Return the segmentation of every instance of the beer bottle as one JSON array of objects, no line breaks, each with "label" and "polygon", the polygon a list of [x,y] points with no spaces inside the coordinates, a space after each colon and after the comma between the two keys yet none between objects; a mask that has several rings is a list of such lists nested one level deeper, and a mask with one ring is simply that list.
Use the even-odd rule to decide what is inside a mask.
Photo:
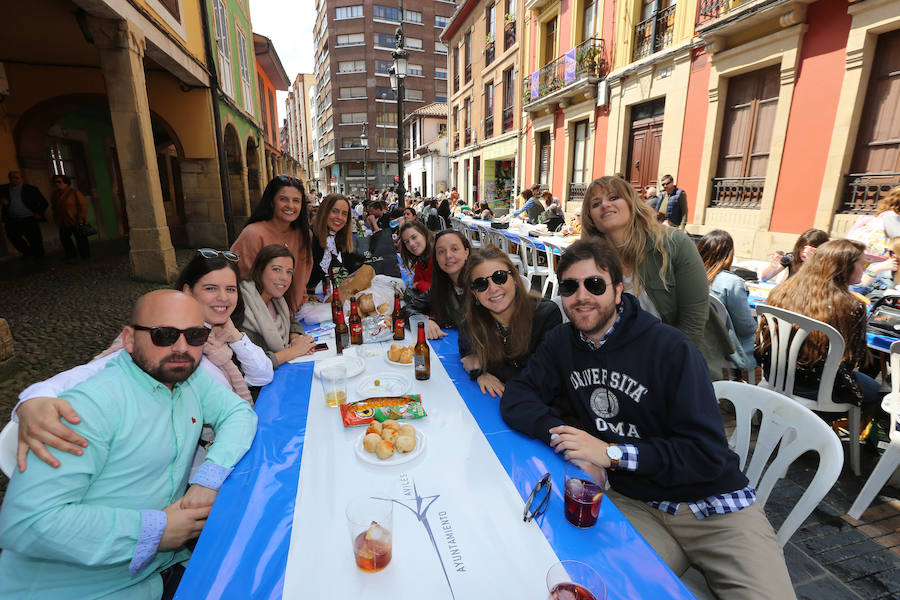
[{"label": "beer bottle", "polygon": [[337,286],[332,286],[332,313],[333,321],[336,325],[337,321],[337,316],[339,313],[343,314],[343,304],[341,301],[339,292]]},{"label": "beer bottle", "polygon": [[394,340],[403,340],[405,337],[405,320],[401,313],[401,299],[399,294],[395,294],[394,304],[394,308],[392,316],[392,326],[394,334],[393,337]]},{"label": "beer bottle", "polygon": [[430,377],[430,351],[426,341],[425,330],[425,324],[421,322],[418,325],[418,335],[417,342],[414,348],[414,362],[415,376],[417,380],[428,380]]},{"label": "beer bottle", "polygon": [[351,312],[349,320],[350,340],[351,344],[361,345],[363,343],[362,324],[361,319],[358,313],[358,306],[356,298],[351,298]]},{"label": "beer bottle", "polygon": [[350,336],[349,329],[344,319],[343,312],[338,310],[336,320],[335,334],[336,350],[336,354],[341,355],[344,348],[349,347],[350,343]]}]

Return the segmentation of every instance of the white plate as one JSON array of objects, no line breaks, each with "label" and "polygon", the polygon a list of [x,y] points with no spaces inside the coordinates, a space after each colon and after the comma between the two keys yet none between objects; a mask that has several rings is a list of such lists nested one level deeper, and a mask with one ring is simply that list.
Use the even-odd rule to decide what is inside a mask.
[{"label": "white plate", "polygon": [[364,431],[355,442],[355,450],[358,457],[364,462],[378,466],[391,466],[403,464],[412,461],[424,451],[425,443],[425,438],[423,433],[417,427],[416,432],[416,447],[409,453],[403,453],[395,452],[392,456],[387,459],[379,459],[375,453],[370,453],[365,450],[363,446],[363,440],[366,434]]},{"label": "white plate", "polygon": [[366,364],[364,359],[360,357],[351,355],[344,355],[327,358],[317,361],[314,368],[314,374],[321,378],[322,369],[332,366],[341,365],[345,366],[348,378],[354,377],[364,371]]},{"label": "white plate", "polygon": [[[381,375],[369,375],[359,382],[356,389],[357,393],[361,399],[366,399],[374,397],[389,396],[401,396],[407,392],[411,383],[409,378],[400,374],[390,373],[385,373]],[[375,385],[376,379],[380,385]]]},{"label": "white plate", "polygon": [[401,367],[410,367],[414,365],[414,361],[408,362],[410,363],[404,363],[398,362],[391,360],[385,353],[384,357],[386,361],[390,364]]}]

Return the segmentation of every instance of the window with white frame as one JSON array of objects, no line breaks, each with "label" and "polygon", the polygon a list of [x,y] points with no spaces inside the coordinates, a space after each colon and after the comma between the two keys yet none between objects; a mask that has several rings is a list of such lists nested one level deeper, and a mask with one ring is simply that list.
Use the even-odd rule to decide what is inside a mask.
[{"label": "window with white frame", "polygon": [[374,19],[398,23],[400,22],[400,12],[399,8],[379,5],[373,5]]},{"label": "window with white frame", "polygon": [[338,73],[349,73],[364,72],[366,67],[365,60],[355,60],[351,61],[338,61]]},{"label": "window with white frame", "polygon": [[423,50],[423,43],[421,39],[408,37],[404,39],[406,48],[416,50]]},{"label": "window with white frame", "polygon": [[435,71],[435,79],[443,80],[447,80],[448,78],[448,73],[447,69],[440,68],[436,68]]},{"label": "window with white frame", "polygon": [[375,35],[375,41],[374,45],[377,47],[389,49],[394,49],[396,46],[396,39],[393,34],[380,33],[376,32]]},{"label": "window with white frame", "polygon": [[448,44],[440,42],[435,42],[435,54],[446,55],[448,54]]},{"label": "window with white frame", "polygon": [[366,98],[366,88],[363,86],[359,86],[355,87],[344,87],[340,88],[340,94],[339,99]]},{"label": "window with white frame", "polygon": [[367,113],[363,112],[345,112],[341,114],[341,124],[357,124],[365,122],[367,119]]},{"label": "window with white frame", "polygon": [[335,19],[337,20],[363,17],[363,5],[353,5],[351,6],[340,7],[336,8],[336,12]]},{"label": "window with white frame", "polygon": [[423,76],[423,70],[422,65],[412,64],[408,64],[407,71],[408,76]]},{"label": "window with white frame", "polygon": [[412,101],[423,101],[423,90],[405,89],[405,99]]},{"label": "window with white frame", "polygon": [[351,34],[345,34],[337,36],[337,47],[345,46],[349,46],[362,45],[365,43],[364,33],[355,33]]},{"label": "window with white frame", "polygon": [[219,65],[219,82],[222,89],[229,97],[234,97],[233,76],[231,61],[228,17],[225,5],[223,0],[213,0],[216,40]]},{"label": "window with white frame", "polygon": [[417,11],[409,10],[404,10],[403,20],[410,23],[422,24],[422,13]]},{"label": "window with white frame", "polygon": [[444,28],[449,24],[450,18],[436,15],[434,18],[436,23],[434,23],[435,27]]},{"label": "window with white frame", "polygon": [[250,79],[250,71],[247,48],[246,38],[239,27],[237,30],[237,36],[240,74],[242,86],[242,95],[244,108],[247,112],[252,113],[253,109],[252,89]]},{"label": "window with white frame", "polygon": [[380,74],[389,75],[389,71],[392,65],[392,61],[385,60],[381,60],[375,59],[375,70],[376,74]]}]

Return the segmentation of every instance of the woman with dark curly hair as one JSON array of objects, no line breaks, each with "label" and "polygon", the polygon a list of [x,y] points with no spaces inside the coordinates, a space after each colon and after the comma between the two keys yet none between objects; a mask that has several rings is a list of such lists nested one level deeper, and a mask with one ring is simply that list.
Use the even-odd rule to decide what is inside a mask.
[{"label": "woman with dark curly hair", "polygon": [[290,249],[296,260],[292,287],[286,299],[292,312],[296,312],[306,299],[306,287],[312,268],[311,248],[305,189],[302,181],[290,175],[278,175],[268,183],[259,202],[248,219],[248,223],[230,249],[240,255],[239,265],[242,278],[247,278],[258,252],[266,245],[279,244]]}]

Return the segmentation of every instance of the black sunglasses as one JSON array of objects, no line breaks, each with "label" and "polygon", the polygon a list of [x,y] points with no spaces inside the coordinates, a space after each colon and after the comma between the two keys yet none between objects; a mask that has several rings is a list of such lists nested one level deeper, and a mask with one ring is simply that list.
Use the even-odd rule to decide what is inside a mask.
[{"label": "black sunglasses", "polygon": [[488,277],[480,277],[473,279],[470,285],[473,290],[477,292],[483,292],[487,290],[489,286],[488,278],[497,285],[504,285],[507,281],[509,276],[513,272],[506,270],[497,270]]},{"label": "black sunglasses", "polygon": [[197,251],[203,258],[210,259],[220,256],[232,262],[239,262],[239,254],[231,251],[221,251],[209,248],[202,248]]},{"label": "black sunglasses", "polygon": [[[593,295],[597,296],[601,296],[606,292],[608,284],[602,277],[596,276],[592,276],[583,280],[584,288]],[[582,282],[576,279],[569,278],[559,281],[559,294],[564,297],[569,297],[576,293]]]},{"label": "black sunglasses", "polygon": [[275,176],[279,181],[290,183],[290,184],[302,187],[303,183],[300,179],[291,175],[285,174],[280,174]]},{"label": "black sunglasses", "polygon": [[[535,485],[526,501],[523,516],[523,521],[528,522],[542,515],[546,510],[549,503],[552,486],[552,481],[551,474],[547,471]],[[537,506],[532,512],[532,506],[537,499]]]},{"label": "black sunglasses", "polygon": [[174,345],[183,333],[188,345],[197,347],[205,344],[210,334],[211,330],[205,327],[193,327],[185,329],[180,329],[173,327],[165,326],[149,327],[132,324],[131,327],[138,331],[148,331],[153,344],[160,347],[168,347]]}]

